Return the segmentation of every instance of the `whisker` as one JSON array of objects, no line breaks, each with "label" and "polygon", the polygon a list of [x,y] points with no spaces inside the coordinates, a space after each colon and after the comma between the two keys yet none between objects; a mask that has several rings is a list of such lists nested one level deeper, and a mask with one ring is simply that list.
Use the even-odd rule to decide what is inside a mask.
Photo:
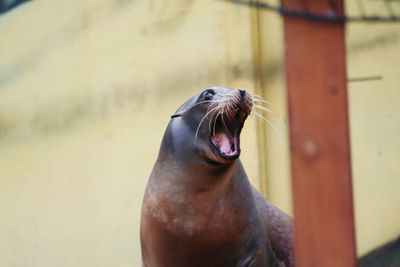
[{"label": "whisker", "polygon": [[[232,113],[232,109],[236,109],[237,105],[237,102],[236,104],[235,99],[230,99],[229,100],[227,108],[227,112],[229,116],[228,118],[231,120],[231,117],[233,117],[231,111]],[[230,100],[232,100],[232,104],[230,104]],[[233,97],[235,98],[237,95],[237,94]]]},{"label": "whisker", "polygon": [[224,114],[223,112],[221,116],[223,124],[223,125],[226,130],[226,134],[227,132],[229,136],[230,134],[231,138],[232,136],[226,125],[226,122],[225,122],[223,114]]},{"label": "whisker", "polygon": [[254,110],[254,114],[259,118],[266,122],[273,130],[277,135],[283,144],[284,141],[282,136],[274,125],[266,118],[259,113],[255,111]]},{"label": "whisker", "polygon": [[275,113],[271,110],[263,106],[258,105],[254,104],[253,107],[254,108],[260,109],[265,111],[271,114],[273,114]]},{"label": "whisker", "polygon": [[252,99],[253,103],[257,102],[261,103],[265,103],[265,104],[273,106],[271,105],[273,104],[269,102],[261,99],[252,98],[254,99]]},{"label": "whisker", "polygon": [[221,100],[225,101],[227,98],[227,96],[231,96],[235,95],[235,94],[234,90],[233,92],[229,92],[222,96],[222,98],[221,96],[219,100]]},{"label": "whisker", "polygon": [[262,102],[272,106],[273,104],[271,102],[267,101],[260,96],[258,95],[252,95],[253,101],[254,102]]},{"label": "whisker", "polygon": [[216,123],[219,115],[221,114],[222,110],[220,110],[217,115],[214,122],[213,131],[213,136],[215,136],[215,135],[216,129],[215,131],[216,127]]},{"label": "whisker", "polygon": [[[236,93],[235,90],[224,95],[221,102],[218,104],[221,105],[225,112],[226,113],[227,111],[230,118],[231,114],[231,110],[230,112],[229,107],[231,107],[232,106],[231,101],[235,101],[231,98],[233,97],[229,97],[227,96],[232,96],[234,97],[238,95]],[[228,111],[227,109],[228,108]]]},{"label": "whisker", "polygon": [[[214,126],[215,124],[215,123],[219,114],[220,110],[219,106],[216,106],[219,108],[217,109],[211,114],[211,118],[209,122],[209,130],[211,133],[211,125],[214,119]],[[217,115],[215,116],[214,115],[217,113]],[[215,119],[213,118],[215,117]]]},{"label": "whisker", "polygon": [[253,94],[252,95],[252,96],[259,99],[263,99],[264,98],[259,95]]},{"label": "whisker", "polygon": [[195,134],[193,146],[194,146],[196,141],[197,137],[200,127],[204,120],[208,115],[211,112],[218,108],[220,106],[217,106],[213,108],[204,115],[199,124],[196,131],[196,134]]},{"label": "whisker", "polygon": [[234,98],[235,99],[233,99],[235,103],[239,103],[238,102],[240,103],[240,99],[237,93],[236,95],[235,93]]},{"label": "whisker", "polygon": [[230,101],[226,107],[227,114],[229,115],[229,120],[233,117],[232,114],[232,105],[230,103]]}]

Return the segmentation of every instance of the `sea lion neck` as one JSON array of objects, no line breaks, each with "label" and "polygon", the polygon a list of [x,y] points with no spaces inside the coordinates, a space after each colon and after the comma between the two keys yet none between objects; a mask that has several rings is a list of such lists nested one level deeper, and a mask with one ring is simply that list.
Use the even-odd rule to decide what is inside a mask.
[{"label": "sea lion neck", "polygon": [[176,158],[169,155],[164,155],[162,159],[158,159],[157,163],[154,167],[151,177],[157,180],[158,186],[163,187],[167,190],[176,190],[172,188],[177,188],[188,193],[203,193],[209,191],[218,191],[223,188],[229,186],[234,180],[235,170],[241,165],[239,159],[230,164],[219,166],[211,166],[204,161],[198,162],[191,162],[189,165],[187,160],[186,163],[183,158]]}]

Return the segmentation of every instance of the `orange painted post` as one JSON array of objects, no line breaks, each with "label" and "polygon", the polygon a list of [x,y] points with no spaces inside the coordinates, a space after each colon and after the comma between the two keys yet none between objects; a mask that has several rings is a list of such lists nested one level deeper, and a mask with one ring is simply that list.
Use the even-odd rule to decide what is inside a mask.
[{"label": "orange painted post", "polygon": [[[285,16],[284,20],[286,72],[290,127],[291,157],[295,227],[295,243],[296,267],[356,267],[356,257],[350,157],[348,111],[346,80],[346,64],[344,23],[316,21]],[[330,0],[306,0],[308,11],[326,15],[334,3],[339,14],[343,13],[343,1]],[[293,0],[283,0],[282,6],[304,10],[303,1]]]}]

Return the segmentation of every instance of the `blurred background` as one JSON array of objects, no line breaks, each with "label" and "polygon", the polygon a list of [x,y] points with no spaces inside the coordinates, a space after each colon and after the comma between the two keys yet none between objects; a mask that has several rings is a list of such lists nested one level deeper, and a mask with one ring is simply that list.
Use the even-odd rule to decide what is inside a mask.
[{"label": "blurred background", "polygon": [[[139,236],[140,208],[146,182],[157,156],[161,139],[170,116],[184,101],[205,87],[216,86],[243,88],[260,95],[270,102],[274,113],[269,118],[275,129],[253,117],[247,121],[242,138],[242,161],[253,184],[267,197],[286,212],[292,214],[287,128],[286,95],[284,81],[282,19],[278,14],[220,0],[85,0],[81,1],[39,0],[26,1],[0,0],[0,266],[141,266]],[[348,69],[348,77],[354,200],[358,254],[363,255],[400,236],[400,26],[395,23],[389,24],[348,23],[346,29]],[[386,1],[365,0],[360,7],[360,1],[346,1],[347,12],[387,13]],[[400,12],[400,2],[393,1],[392,11]]]}]

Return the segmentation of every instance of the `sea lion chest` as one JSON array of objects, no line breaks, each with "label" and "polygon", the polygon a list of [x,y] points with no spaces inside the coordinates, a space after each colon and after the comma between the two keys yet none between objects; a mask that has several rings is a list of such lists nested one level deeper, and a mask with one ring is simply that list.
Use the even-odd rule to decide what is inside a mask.
[{"label": "sea lion chest", "polygon": [[[234,266],[249,266],[245,264],[255,258],[262,241],[254,229],[260,226],[255,222],[251,204],[247,206],[249,195],[244,194],[243,185],[239,184],[233,180],[229,186],[213,186],[214,190],[208,191],[188,193],[187,189],[182,191],[177,188],[169,188],[160,189],[160,184],[156,185],[157,193],[151,196],[154,192],[150,181],[146,194],[147,198],[144,217],[143,231],[151,234],[144,234],[152,239],[145,242],[153,249],[145,253],[154,253],[158,257],[147,257],[154,260],[158,259],[158,263],[151,262],[148,266],[198,266]],[[241,190],[236,190],[236,186],[242,186]]]}]

